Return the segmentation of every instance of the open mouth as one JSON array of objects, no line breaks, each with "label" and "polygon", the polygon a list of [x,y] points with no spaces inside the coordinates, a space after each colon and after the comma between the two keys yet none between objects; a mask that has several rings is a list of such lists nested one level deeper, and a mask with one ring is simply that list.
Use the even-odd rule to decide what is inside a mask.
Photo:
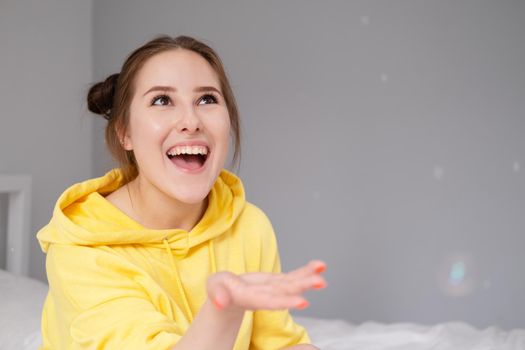
[{"label": "open mouth", "polygon": [[169,159],[178,167],[187,170],[195,170],[199,169],[203,167],[208,157],[209,153],[208,147],[204,146],[178,146],[169,150],[166,154]]}]

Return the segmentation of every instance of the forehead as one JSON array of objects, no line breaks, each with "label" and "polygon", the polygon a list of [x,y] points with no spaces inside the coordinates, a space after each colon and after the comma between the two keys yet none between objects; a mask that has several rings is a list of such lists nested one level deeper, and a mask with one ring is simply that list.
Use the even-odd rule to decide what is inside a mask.
[{"label": "forehead", "polygon": [[135,79],[135,85],[138,91],[142,89],[157,85],[166,86],[172,86],[182,90],[187,89],[192,89],[197,86],[214,86],[220,89],[218,76],[209,63],[199,54],[189,50],[183,49],[172,49],[155,55],[147,60],[139,71]]}]

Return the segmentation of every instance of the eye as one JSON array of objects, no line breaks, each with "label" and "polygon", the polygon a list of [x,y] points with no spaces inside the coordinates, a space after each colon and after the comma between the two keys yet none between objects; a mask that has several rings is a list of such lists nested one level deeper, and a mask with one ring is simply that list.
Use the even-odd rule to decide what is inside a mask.
[{"label": "eye", "polygon": [[212,94],[204,94],[200,99],[199,104],[201,104],[201,102],[204,102],[204,104],[210,104],[217,103],[217,98]]},{"label": "eye", "polygon": [[169,105],[171,101],[171,99],[166,95],[158,95],[153,98],[151,102],[151,105],[164,106]]}]

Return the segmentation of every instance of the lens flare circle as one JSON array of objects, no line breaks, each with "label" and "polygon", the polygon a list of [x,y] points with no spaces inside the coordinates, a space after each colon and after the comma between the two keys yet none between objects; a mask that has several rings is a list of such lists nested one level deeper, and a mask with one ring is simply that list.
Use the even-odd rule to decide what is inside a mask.
[{"label": "lens flare circle", "polygon": [[475,262],[471,254],[467,252],[459,252],[457,253],[449,254],[443,258],[438,269],[437,278],[437,282],[440,289],[444,294],[450,297],[464,297],[474,293],[478,286],[477,270]]}]

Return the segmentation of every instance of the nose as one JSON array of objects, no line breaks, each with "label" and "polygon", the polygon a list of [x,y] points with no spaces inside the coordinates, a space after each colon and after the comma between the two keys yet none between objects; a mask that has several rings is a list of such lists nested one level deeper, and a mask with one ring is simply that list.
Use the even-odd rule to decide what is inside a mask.
[{"label": "nose", "polygon": [[176,127],[179,132],[185,132],[191,134],[202,130],[202,125],[200,117],[197,114],[193,106],[189,106],[184,108],[181,107],[179,112],[180,112],[176,120]]}]

